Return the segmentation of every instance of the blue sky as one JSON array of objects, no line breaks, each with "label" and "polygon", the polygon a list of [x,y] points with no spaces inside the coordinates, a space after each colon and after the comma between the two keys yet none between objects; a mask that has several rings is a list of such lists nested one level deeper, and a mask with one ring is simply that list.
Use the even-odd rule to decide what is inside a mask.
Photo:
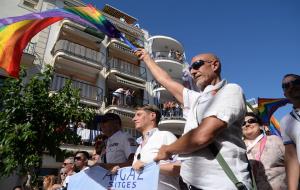
[{"label": "blue sky", "polygon": [[[109,4],[137,18],[141,27],[147,29],[151,35],[165,35],[173,37],[183,44],[188,61],[196,54],[206,52],[210,52],[214,53],[220,57],[222,62],[222,76],[231,82],[237,83],[242,86],[247,99],[260,97],[269,98],[283,97],[281,86],[281,81],[283,74],[292,73],[300,74],[300,62],[299,58],[300,52],[300,1],[296,0],[216,0],[179,1],[163,0],[140,1],[134,0],[110,0],[106,1],[94,0],[83,0],[87,3],[91,3],[101,10],[105,4]],[[275,115],[279,120],[290,108],[290,106],[277,110]]]}]

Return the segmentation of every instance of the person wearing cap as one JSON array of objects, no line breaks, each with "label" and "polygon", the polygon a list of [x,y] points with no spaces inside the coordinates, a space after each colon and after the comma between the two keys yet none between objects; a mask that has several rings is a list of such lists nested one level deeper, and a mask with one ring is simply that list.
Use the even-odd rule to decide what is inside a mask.
[{"label": "person wearing cap", "polygon": [[[160,120],[161,116],[160,111],[156,106],[152,105],[146,105],[137,108],[133,121],[134,121],[136,130],[142,133],[142,136],[137,139],[139,146],[135,154],[133,165],[132,165],[135,170],[142,170],[148,163],[154,162],[154,158],[156,157],[160,147],[163,145],[167,145],[172,143],[176,141],[175,135],[168,131],[160,131],[158,128],[158,124]],[[179,178],[180,162],[176,160],[176,156],[159,162],[160,166],[160,173],[159,177],[158,190],[179,190]]]},{"label": "person wearing cap", "polygon": [[[158,161],[168,159],[174,155],[179,154],[184,160],[181,164],[180,174],[181,178],[182,189],[217,189],[230,190],[239,188],[248,189],[252,188],[250,174],[248,167],[249,165],[246,154],[246,148],[242,138],[242,131],[241,126],[244,120],[246,109],[243,92],[240,86],[236,84],[230,84],[225,80],[221,80],[221,63],[219,59],[216,55],[210,53],[200,54],[192,58],[192,62],[189,68],[192,77],[200,92],[188,89],[171,78],[166,71],[159,67],[150,56],[148,52],[144,49],[139,49],[134,52],[147,66],[156,80],[170,92],[188,111],[183,135],[173,143],[169,145],[162,145],[155,160]],[[220,152],[226,162],[239,182],[235,184],[226,174],[214,155],[211,148],[213,145],[218,150],[213,152]]]},{"label": "person wearing cap", "polygon": [[107,136],[106,144],[105,159],[107,163],[99,163],[100,166],[105,168],[106,169],[115,171],[120,167],[130,166],[132,163],[137,146],[134,138],[132,137],[127,133],[122,131],[121,123],[121,119],[120,118],[117,114],[111,113],[106,113],[103,117],[103,118],[100,122],[100,127],[104,135]]},{"label": "person wearing cap", "polygon": [[282,88],[285,96],[290,102],[293,106],[292,110],[283,117],[280,122],[282,139],[285,146],[285,166],[288,182],[288,189],[292,190],[293,189],[299,189],[300,167],[299,162],[300,164],[300,104],[300,75],[294,74],[286,74],[282,80]]}]

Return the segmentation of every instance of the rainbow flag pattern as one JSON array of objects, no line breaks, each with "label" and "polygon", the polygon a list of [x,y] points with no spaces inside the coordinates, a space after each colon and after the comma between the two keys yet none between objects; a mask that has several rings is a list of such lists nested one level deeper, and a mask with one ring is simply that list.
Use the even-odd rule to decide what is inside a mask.
[{"label": "rainbow flag pattern", "polygon": [[285,98],[258,98],[258,110],[263,123],[263,124],[268,125],[270,124],[270,119],[273,114],[278,108],[283,106],[290,102]]},{"label": "rainbow flag pattern", "polygon": [[272,115],[270,119],[270,125],[268,127],[270,131],[271,134],[274,135],[282,137],[281,136],[280,129],[280,125],[276,118]]},{"label": "rainbow flag pattern", "polygon": [[37,13],[33,13],[15,17],[11,17],[0,19],[0,68],[3,68],[10,76],[18,78],[19,74],[20,66],[20,62],[23,51],[26,46],[35,35],[42,30],[56,22],[66,18],[79,22],[83,24],[97,29],[101,31],[110,37],[115,38],[119,38],[123,40],[131,49],[136,50],[136,47],[131,44],[121,33],[120,31],[116,29],[112,23],[108,21],[102,13],[92,6],[90,5],[85,7],[68,7],[64,9],[55,9],[43,12]]}]

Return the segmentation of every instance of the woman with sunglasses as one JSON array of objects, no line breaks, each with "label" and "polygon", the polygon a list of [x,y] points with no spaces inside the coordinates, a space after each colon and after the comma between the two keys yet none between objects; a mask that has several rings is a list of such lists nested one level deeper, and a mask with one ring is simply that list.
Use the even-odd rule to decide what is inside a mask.
[{"label": "woman with sunglasses", "polygon": [[247,155],[251,165],[258,189],[265,190],[271,189],[276,190],[282,190],[287,189],[286,175],[284,165],[284,146],[281,139],[275,135],[268,136],[264,134],[262,123],[260,118],[256,114],[248,112],[245,117],[245,120],[242,127],[244,139],[247,149]]}]

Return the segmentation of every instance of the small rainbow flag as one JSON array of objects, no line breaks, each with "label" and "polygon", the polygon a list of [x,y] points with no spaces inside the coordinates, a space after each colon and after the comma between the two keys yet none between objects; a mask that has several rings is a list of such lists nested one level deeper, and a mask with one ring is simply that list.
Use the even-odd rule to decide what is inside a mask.
[{"label": "small rainbow flag", "polygon": [[270,119],[270,125],[268,127],[270,131],[270,132],[272,135],[281,136],[280,127],[280,125],[276,118],[272,115]]},{"label": "small rainbow flag", "polygon": [[270,124],[270,119],[273,114],[278,108],[283,106],[290,102],[289,101],[289,100],[285,98],[258,98],[258,110],[263,124],[268,125]]},{"label": "small rainbow flag", "polygon": [[0,20],[0,68],[3,68],[10,76],[15,77],[19,77],[20,63],[21,57],[24,49],[30,40],[39,32],[45,28],[56,22],[65,18],[68,18],[94,28],[98,29],[110,37],[115,38],[119,38],[123,40],[128,46],[134,50],[137,48],[131,44],[104,16],[103,14],[91,5],[85,7],[70,7],[63,9],[55,9],[43,12],[37,13],[33,13],[21,16],[5,18]]}]

